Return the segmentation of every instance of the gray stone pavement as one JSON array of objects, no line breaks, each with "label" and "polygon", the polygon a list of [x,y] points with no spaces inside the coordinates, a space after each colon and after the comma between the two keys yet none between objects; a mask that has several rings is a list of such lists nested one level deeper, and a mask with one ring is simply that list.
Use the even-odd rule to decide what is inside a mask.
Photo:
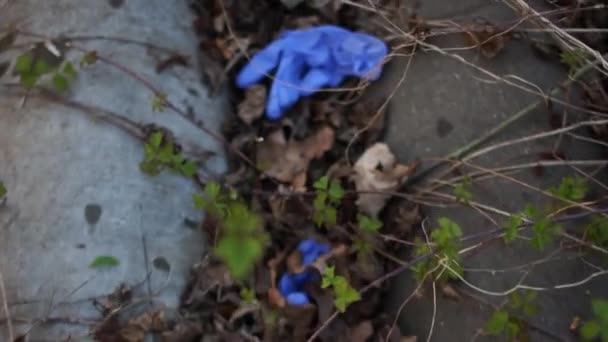
[{"label": "gray stone pavement", "polygon": [[[48,317],[67,317],[98,318],[99,314],[88,301],[78,300],[108,294],[122,282],[141,284],[150,270],[150,282],[135,289],[137,297],[160,291],[158,305],[175,307],[192,265],[205,252],[201,233],[183,224],[185,219],[200,220],[190,201],[194,186],[190,181],[168,173],[154,178],[143,175],[137,167],[144,155],[141,143],[117,128],[91,119],[80,111],[30,97],[21,108],[22,98],[0,92],[0,179],[5,183],[9,193],[6,205],[0,208],[0,263],[16,334],[29,330],[31,321]],[[91,35],[132,39],[172,49],[193,57],[193,67],[173,67],[158,75],[155,70],[157,63],[168,55],[151,48],[105,40],[83,41],[79,44],[128,67],[150,81],[169,95],[169,99],[185,109],[190,107],[209,128],[218,130],[226,102],[220,97],[210,98],[201,82],[196,56],[197,40],[191,28],[193,16],[186,1],[140,0],[119,1],[77,0],[43,1],[10,1],[0,12],[0,26],[14,24],[20,29],[46,35]],[[173,113],[152,111],[153,93],[112,66],[99,62],[82,70],[71,88],[70,99],[108,109],[137,121],[163,124],[194,145],[207,150],[221,150],[216,142]],[[87,326],[38,324],[29,336],[35,341],[55,341],[68,335],[78,336],[86,332]],[[102,270],[88,268],[89,263],[98,255],[111,255],[120,260],[120,266]],[[167,272],[153,268],[153,259],[163,257],[171,266],[170,279]],[[221,152],[209,164],[218,173],[225,167]],[[0,55],[0,61],[12,60],[20,51],[11,50]],[[82,54],[71,52],[66,56],[77,65]],[[0,328],[0,341],[7,341],[5,325]],[[11,82],[10,72],[2,81]]]},{"label": "gray stone pavement", "polygon": [[[442,157],[477,138],[538,98],[506,84],[486,82],[487,77],[460,62],[433,52],[420,52],[415,55],[405,82],[399,88],[389,108],[386,139],[401,161]],[[540,311],[531,321],[552,332],[563,340],[577,340],[567,329],[575,316],[585,317],[589,311],[591,298],[608,298],[608,277],[599,277],[580,287],[540,293],[537,300]],[[475,51],[458,52],[461,56],[501,76],[512,74],[528,80],[547,92],[568,77],[564,66],[538,58],[529,45],[520,40],[511,40],[497,57],[488,60]],[[469,298],[457,302],[438,294],[433,341],[470,341],[491,315],[491,308]],[[504,23],[515,18],[513,11],[499,2],[470,0],[454,2],[427,0],[420,1],[419,14],[428,18],[467,20],[483,18],[496,23]],[[493,178],[472,184],[473,200],[513,213],[521,212],[526,204],[544,205],[549,199],[535,192],[506,180]],[[549,246],[544,254],[531,249],[525,240],[508,247],[498,241],[465,260],[465,267],[471,269],[504,269],[540,259],[559,246]],[[576,250],[560,254],[559,259],[536,266],[523,283],[535,286],[548,286],[582,280],[595,271],[576,257]],[[474,161],[485,167],[497,167],[538,161],[538,154],[552,149],[557,139],[544,139],[497,150]],[[426,340],[433,312],[432,288],[424,288],[424,297],[412,300],[403,311],[400,321],[404,333],[418,336],[419,340]],[[432,208],[427,211],[426,227],[430,229],[438,217],[447,216],[461,225],[465,235],[486,230],[494,224],[466,205],[453,208]],[[546,108],[540,107],[502,132],[486,145],[551,129]],[[466,279],[482,289],[499,292],[516,285],[522,275],[520,271],[492,272],[466,271]],[[576,172],[568,167],[545,169],[543,177],[537,177],[531,169],[511,175],[541,189],[557,185],[564,176],[572,176]],[[606,153],[595,145],[564,137],[559,149],[570,159],[603,159]],[[405,273],[393,284],[386,311],[394,311],[416,286],[410,273]],[[371,90],[385,95],[399,82],[408,60],[404,57],[395,61],[386,72],[383,80]],[[465,42],[459,35],[429,40],[441,47],[463,46]],[[467,286],[458,286],[491,303],[499,304],[504,298],[483,295]],[[533,332],[532,341],[554,340],[546,335]],[[578,113],[569,110],[569,122],[576,120]],[[579,230],[584,222],[578,222],[567,229]],[[478,340],[496,340],[496,337],[479,337]],[[579,94],[573,91],[572,98],[577,99]],[[491,215],[501,223],[505,219]],[[556,111],[562,113],[558,105]]]}]

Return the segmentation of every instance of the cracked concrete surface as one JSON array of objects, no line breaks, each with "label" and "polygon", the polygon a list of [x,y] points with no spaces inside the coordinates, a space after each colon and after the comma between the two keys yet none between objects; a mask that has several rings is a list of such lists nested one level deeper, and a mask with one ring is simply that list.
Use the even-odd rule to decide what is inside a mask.
[{"label": "cracked concrete surface", "polygon": [[[0,179],[6,184],[9,193],[6,205],[0,208],[0,264],[16,335],[27,331],[36,319],[71,317],[98,319],[100,315],[86,299],[109,293],[122,282],[141,285],[135,289],[138,296],[160,292],[156,305],[175,307],[191,266],[205,251],[204,242],[199,232],[185,224],[184,220],[200,220],[191,203],[191,196],[196,188],[191,181],[168,173],[155,177],[146,176],[139,171],[138,164],[144,155],[141,143],[117,128],[91,119],[79,111],[36,98],[23,99],[7,93],[0,95]],[[185,110],[190,110],[212,130],[219,130],[226,102],[222,96],[211,97],[200,81],[201,72],[196,62],[197,40],[191,29],[192,16],[186,1],[140,0],[69,0],[47,1],[9,1],[0,14],[0,24],[4,27],[15,24],[19,29],[52,37],[90,35],[133,39],[174,50],[192,57],[192,67],[172,67],[158,75],[155,70],[157,63],[169,55],[153,48],[107,40],[82,40],[77,44],[121,63],[151,82],[169,95],[169,99]],[[70,99],[111,110],[138,122],[162,124],[193,145],[218,153],[206,166],[221,173],[225,167],[221,149],[218,143],[170,111],[152,112],[153,93],[115,67],[99,62],[81,70],[70,91]],[[32,341],[50,341],[86,333],[86,327],[70,324],[37,324],[29,334]],[[91,269],[87,265],[98,255],[111,255],[120,260],[119,266],[105,269]],[[171,266],[171,274],[153,267],[154,257],[164,257]],[[83,54],[71,51],[65,57],[76,65]],[[0,60],[11,60],[22,51],[0,53]],[[0,340],[8,340],[4,323],[0,329]],[[144,283],[148,269],[151,274],[149,284]],[[8,73],[2,80],[10,83],[12,75]]]}]

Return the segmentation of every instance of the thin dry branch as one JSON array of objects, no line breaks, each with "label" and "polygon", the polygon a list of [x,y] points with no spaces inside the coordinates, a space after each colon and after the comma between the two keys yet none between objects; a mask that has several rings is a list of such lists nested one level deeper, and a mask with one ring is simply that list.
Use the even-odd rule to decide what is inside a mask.
[{"label": "thin dry branch", "polygon": [[534,20],[539,26],[548,28],[555,40],[559,42],[564,50],[571,51],[581,50],[593,57],[594,61],[598,64],[602,66],[601,72],[608,75],[608,61],[596,50],[590,47],[586,44],[562,29],[545,17],[529,6],[525,0],[504,0],[508,5],[517,10],[520,14],[525,15],[534,14]]},{"label": "thin dry branch", "polygon": [[14,341],[14,333],[12,324],[10,311],[8,305],[7,297],[6,292],[4,280],[2,271],[0,271],[0,293],[3,303],[3,308],[4,310],[8,333],[9,337],[9,341]]}]

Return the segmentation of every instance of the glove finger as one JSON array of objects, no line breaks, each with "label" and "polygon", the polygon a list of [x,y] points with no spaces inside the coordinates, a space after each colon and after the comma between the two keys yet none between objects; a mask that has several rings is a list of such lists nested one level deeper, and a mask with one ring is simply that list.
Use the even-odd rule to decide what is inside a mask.
[{"label": "glove finger", "polygon": [[300,84],[299,75],[304,65],[303,59],[296,55],[292,55],[284,54],[276,73],[271,89],[271,91],[267,108],[267,115],[269,118],[276,119],[282,115],[283,111],[287,109],[299,99],[300,95]]},{"label": "glove finger", "polygon": [[277,66],[283,47],[283,42],[280,40],[269,45],[269,46],[252,57],[248,64],[241,70],[237,77],[236,82],[237,86],[241,88],[246,88],[260,81],[263,77],[271,72]]},{"label": "glove finger", "polygon": [[316,69],[311,69],[304,77],[301,82],[302,88],[302,95],[308,96],[330,83],[330,81],[334,75],[330,74],[327,69],[322,69],[318,68]]}]

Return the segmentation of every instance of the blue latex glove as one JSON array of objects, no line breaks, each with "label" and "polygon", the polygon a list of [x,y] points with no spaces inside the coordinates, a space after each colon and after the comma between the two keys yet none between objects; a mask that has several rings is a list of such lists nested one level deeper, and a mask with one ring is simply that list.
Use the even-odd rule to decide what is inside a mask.
[{"label": "blue latex glove", "polygon": [[[292,305],[302,305],[310,303],[310,300],[308,296],[304,291],[305,285],[311,281],[313,281],[316,273],[309,271],[305,271],[301,273],[291,274],[285,272],[280,278],[278,286],[279,292],[285,297],[287,302]],[[310,239],[300,242],[297,248],[302,257],[302,265],[307,266],[314,262],[318,257],[329,252],[330,250],[330,245],[322,244]]]},{"label": "blue latex glove", "polygon": [[288,31],[282,34],[280,38],[255,55],[241,71],[237,77],[236,84],[241,88],[247,88],[257,83],[265,76],[276,70],[266,106],[266,114],[269,119],[277,119],[302,96],[308,96],[320,89],[326,87],[336,87],[348,76],[354,76],[371,80],[375,80],[380,76],[382,63],[388,52],[388,48],[384,42],[370,35],[352,32],[336,26],[326,25],[307,29],[294,31]]}]

